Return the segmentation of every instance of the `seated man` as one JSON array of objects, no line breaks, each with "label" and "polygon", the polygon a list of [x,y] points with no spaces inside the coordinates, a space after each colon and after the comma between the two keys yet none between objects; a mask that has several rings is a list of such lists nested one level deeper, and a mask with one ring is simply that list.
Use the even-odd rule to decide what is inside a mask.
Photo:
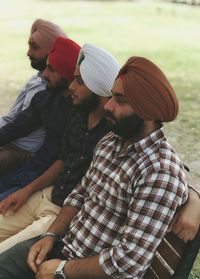
[{"label": "seated man", "polygon": [[[63,204],[64,200],[85,174],[91,162],[93,150],[97,143],[109,130],[107,122],[104,118],[104,106],[111,96],[111,89],[120,68],[116,60],[106,51],[89,44],[85,44],[81,49],[79,61],[75,71],[75,77],[70,86],[72,93],[72,100],[75,107],[80,112],[74,113],[71,118],[63,140],[62,148],[60,158],[42,175],[37,179],[25,187],[9,196],[6,200],[2,201],[0,205],[0,209],[3,214],[6,215],[11,207],[12,213],[5,216],[0,215],[0,242],[0,253],[8,249],[16,243],[23,240],[36,236],[45,232],[56,217]],[[53,188],[46,187],[54,184]]]},{"label": "seated man", "polygon": [[[86,174],[78,185],[66,199],[63,207],[58,216],[42,239],[37,242],[31,247],[28,258],[29,268],[26,262],[28,253],[27,242],[22,243],[17,245],[1,255],[0,260],[1,279],[26,278],[53,278],[143,278],[157,247],[168,229],[176,210],[187,201],[188,195],[184,166],[175,152],[166,139],[162,123],[172,121],[176,118],[178,110],[178,101],[175,93],[168,80],[157,66],[145,58],[137,57],[131,57],[120,71],[112,89],[113,96],[105,106],[108,120],[112,123],[113,132],[109,133],[100,141],[95,150],[93,160]],[[55,246],[57,240],[61,235],[63,247]],[[32,239],[31,244],[36,240]]]},{"label": "seated man", "polygon": [[47,80],[47,89],[42,92],[37,93],[33,98],[29,107],[19,113],[13,122],[3,126],[0,130],[0,146],[4,145],[13,141],[14,140],[27,135],[39,127],[44,126],[46,132],[46,136],[43,144],[40,148],[30,160],[23,163],[21,167],[0,176],[0,201],[9,194],[26,185],[31,182],[43,173],[58,157],[60,151],[61,141],[65,130],[68,124],[72,106],[70,98],[64,95],[69,94],[68,85],[72,81],[78,55],[80,48],[76,43],[71,40],[60,37],[55,41],[52,52],[48,55],[47,66],[43,73],[43,77]]},{"label": "seated man", "polygon": [[[41,78],[41,72],[45,69],[46,65],[46,59],[48,54],[52,48],[54,42],[56,38],[60,36],[65,37],[65,33],[59,27],[53,23],[41,19],[37,19],[32,25],[30,37],[28,41],[29,47],[27,54],[31,62],[31,66],[35,69],[39,71],[38,74],[34,75],[25,85],[8,113],[0,118],[0,128],[14,121],[19,113],[29,107],[31,100],[36,93],[45,90],[46,86],[45,80]],[[0,174],[4,173],[20,166],[21,162],[28,159],[39,149],[43,142],[45,137],[45,132],[44,128],[39,128],[32,132],[25,137],[20,138],[6,145],[0,147]]]}]

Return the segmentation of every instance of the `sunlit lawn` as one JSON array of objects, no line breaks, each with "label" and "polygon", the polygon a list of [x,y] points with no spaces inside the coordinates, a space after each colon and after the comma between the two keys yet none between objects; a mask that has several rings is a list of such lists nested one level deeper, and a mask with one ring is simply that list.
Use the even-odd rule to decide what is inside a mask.
[{"label": "sunlit lawn", "polygon": [[[175,147],[184,161],[191,169],[194,176],[199,180],[200,176],[200,130],[199,126],[200,116],[199,106],[200,102],[200,13],[200,7],[163,3],[156,1],[126,1],[112,2],[105,1],[101,2],[85,1],[51,1],[29,0],[0,0],[0,14],[1,22],[0,26],[1,42],[0,60],[1,65],[0,72],[1,81],[0,86],[0,114],[5,113],[17,95],[20,88],[29,76],[34,73],[29,64],[29,60],[26,58],[27,40],[32,22],[38,17],[50,20],[60,25],[68,34],[71,38],[82,44],[86,42],[94,43],[111,51],[122,65],[129,56],[135,55],[144,56],[151,59],[161,67],[168,77],[176,90],[180,101],[180,111],[178,119],[174,122],[167,125],[166,130],[170,141]],[[200,258],[194,270],[194,274],[190,278],[200,278]]]}]

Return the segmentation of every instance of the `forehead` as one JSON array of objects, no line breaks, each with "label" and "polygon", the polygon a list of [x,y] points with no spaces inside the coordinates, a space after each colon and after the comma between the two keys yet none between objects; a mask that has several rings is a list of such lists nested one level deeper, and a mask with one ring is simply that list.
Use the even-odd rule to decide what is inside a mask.
[{"label": "forehead", "polygon": [[121,79],[119,78],[117,78],[114,83],[112,89],[113,94],[117,93],[121,95],[125,96],[123,85],[123,83]]},{"label": "forehead", "polygon": [[29,45],[35,46],[39,48],[39,46],[34,39],[33,36],[30,36],[28,42]]},{"label": "forehead", "polygon": [[47,56],[46,65],[47,69],[50,69],[54,71],[55,72],[57,72],[51,64],[50,61],[50,60]]},{"label": "forehead", "polygon": [[77,64],[74,72],[74,76],[81,76],[80,70],[80,66],[78,65]]}]

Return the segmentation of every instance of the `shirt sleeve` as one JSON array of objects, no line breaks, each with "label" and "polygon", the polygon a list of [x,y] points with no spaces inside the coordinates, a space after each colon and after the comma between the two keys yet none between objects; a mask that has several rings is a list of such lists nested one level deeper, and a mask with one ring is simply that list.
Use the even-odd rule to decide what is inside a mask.
[{"label": "shirt sleeve", "polygon": [[17,117],[18,113],[19,113],[30,105],[31,100],[36,93],[41,91],[45,90],[46,86],[46,85],[38,75],[33,75],[35,76],[32,76],[21,90],[15,101],[11,107],[7,114],[3,115],[0,119],[0,127],[2,127],[7,124],[12,122]]},{"label": "shirt sleeve", "polygon": [[176,177],[161,170],[160,171],[147,176],[139,181],[135,190],[128,209],[127,219],[124,225],[123,235],[119,245],[103,250],[100,255],[99,262],[105,273],[113,278],[142,278],[150,263],[156,249],[164,236],[171,221],[178,206],[182,205],[187,199],[187,188],[185,182],[181,181],[179,177]]},{"label": "shirt sleeve", "polygon": [[25,110],[17,114],[17,116],[11,123],[7,124],[0,129],[0,146],[8,143],[21,137],[28,135],[29,133],[42,126],[42,123],[40,117],[40,113],[38,112],[37,105],[39,102],[38,98],[40,93],[36,94],[31,102],[30,106]]},{"label": "shirt sleeve", "polygon": [[7,114],[3,115],[0,119],[0,127],[2,127],[7,124],[12,122],[16,117],[18,113],[22,110],[23,101],[25,94],[25,89],[23,89],[12,106]]}]

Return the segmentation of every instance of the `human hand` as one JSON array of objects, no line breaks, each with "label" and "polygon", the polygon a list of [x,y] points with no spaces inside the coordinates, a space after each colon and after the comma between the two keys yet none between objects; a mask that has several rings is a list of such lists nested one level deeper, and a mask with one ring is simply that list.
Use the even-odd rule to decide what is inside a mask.
[{"label": "human hand", "polygon": [[54,275],[54,273],[56,270],[61,261],[60,259],[51,259],[53,260],[49,260],[42,263],[38,269],[38,273],[37,271],[36,276],[35,278],[38,279],[53,279]]},{"label": "human hand", "polygon": [[0,202],[0,212],[4,217],[9,210],[10,210],[14,213],[16,213],[27,201],[31,194],[26,187],[24,188],[19,190],[13,193],[6,198]]},{"label": "human hand", "polygon": [[41,264],[45,261],[48,254],[53,248],[55,240],[54,238],[50,236],[46,236],[40,240],[31,247],[29,251],[27,262],[29,266],[34,273],[37,273]]},{"label": "human hand", "polygon": [[200,200],[198,196],[195,192],[191,190],[189,194],[189,198],[187,203],[176,213],[170,226],[170,230],[172,230],[178,237],[182,239],[186,242],[189,240],[192,240],[195,236],[199,229],[200,223]]}]

